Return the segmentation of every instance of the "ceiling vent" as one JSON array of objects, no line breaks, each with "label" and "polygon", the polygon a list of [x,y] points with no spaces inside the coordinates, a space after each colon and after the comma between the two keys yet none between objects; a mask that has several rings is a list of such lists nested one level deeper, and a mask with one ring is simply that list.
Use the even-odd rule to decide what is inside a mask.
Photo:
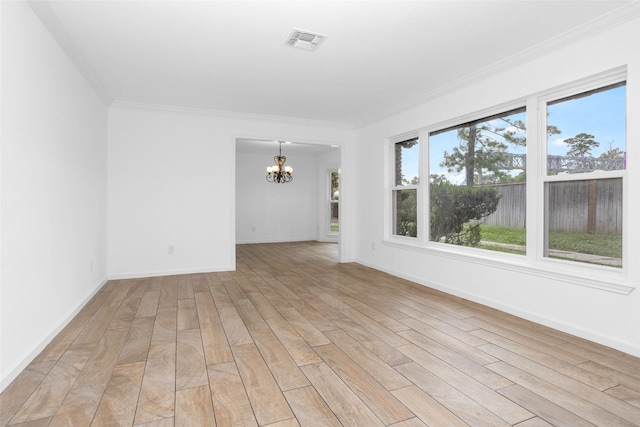
[{"label": "ceiling vent", "polygon": [[303,30],[295,29],[287,39],[285,45],[295,48],[312,52],[316,50],[319,46],[328,36],[320,34],[313,33]]}]

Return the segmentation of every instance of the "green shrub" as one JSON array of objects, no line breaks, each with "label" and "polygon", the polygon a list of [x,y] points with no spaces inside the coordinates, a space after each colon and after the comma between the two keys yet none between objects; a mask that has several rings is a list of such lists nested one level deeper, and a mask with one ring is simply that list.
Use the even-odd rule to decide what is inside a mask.
[{"label": "green shrub", "polygon": [[481,239],[480,220],[496,211],[501,196],[494,187],[476,187],[455,185],[445,181],[436,180],[430,184],[430,240],[466,246],[477,246]]},{"label": "green shrub", "polygon": [[417,236],[417,209],[416,190],[401,190],[399,194],[401,198],[401,201],[399,209],[399,217],[397,218],[396,233],[397,235],[415,237]]}]

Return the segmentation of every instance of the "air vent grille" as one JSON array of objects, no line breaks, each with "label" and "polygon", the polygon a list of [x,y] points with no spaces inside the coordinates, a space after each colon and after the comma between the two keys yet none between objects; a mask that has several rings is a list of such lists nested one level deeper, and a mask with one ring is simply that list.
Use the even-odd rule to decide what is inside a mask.
[{"label": "air vent grille", "polygon": [[308,51],[315,51],[324,41],[328,36],[298,29],[294,29],[293,31],[287,39],[285,45],[295,48]]}]

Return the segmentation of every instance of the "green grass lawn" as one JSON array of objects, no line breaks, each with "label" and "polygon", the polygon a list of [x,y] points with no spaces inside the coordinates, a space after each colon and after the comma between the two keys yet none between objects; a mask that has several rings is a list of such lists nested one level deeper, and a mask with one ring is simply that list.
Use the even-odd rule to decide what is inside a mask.
[{"label": "green grass lawn", "polygon": [[481,225],[481,237],[483,241],[519,245],[525,246],[526,242],[525,228],[516,228]]},{"label": "green grass lawn", "polygon": [[622,235],[606,234],[573,233],[569,232],[551,232],[549,246],[550,248],[575,252],[598,255],[615,258],[622,258]]},{"label": "green grass lawn", "polygon": [[[572,232],[550,232],[549,241],[549,247],[552,249],[618,258],[622,258],[622,236],[611,234],[595,234]],[[482,225],[481,232],[482,241],[519,245],[525,246],[526,242],[525,229]],[[482,245],[483,248],[494,250],[516,253],[524,253],[524,251],[496,246],[486,245]]]}]

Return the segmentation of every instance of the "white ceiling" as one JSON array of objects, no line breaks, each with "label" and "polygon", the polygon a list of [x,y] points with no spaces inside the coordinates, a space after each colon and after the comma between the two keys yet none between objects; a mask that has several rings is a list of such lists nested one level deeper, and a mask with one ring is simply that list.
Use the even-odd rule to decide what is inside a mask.
[{"label": "white ceiling", "polygon": [[[321,121],[343,126],[358,126],[437,95],[446,89],[574,40],[581,35],[602,28],[627,15],[630,8],[636,14],[638,1],[554,0],[363,1],[237,1],[55,1],[29,1],[32,7],[106,102],[153,104]],[[329,36],[315,53],[283,46],[294,27]]]}]

